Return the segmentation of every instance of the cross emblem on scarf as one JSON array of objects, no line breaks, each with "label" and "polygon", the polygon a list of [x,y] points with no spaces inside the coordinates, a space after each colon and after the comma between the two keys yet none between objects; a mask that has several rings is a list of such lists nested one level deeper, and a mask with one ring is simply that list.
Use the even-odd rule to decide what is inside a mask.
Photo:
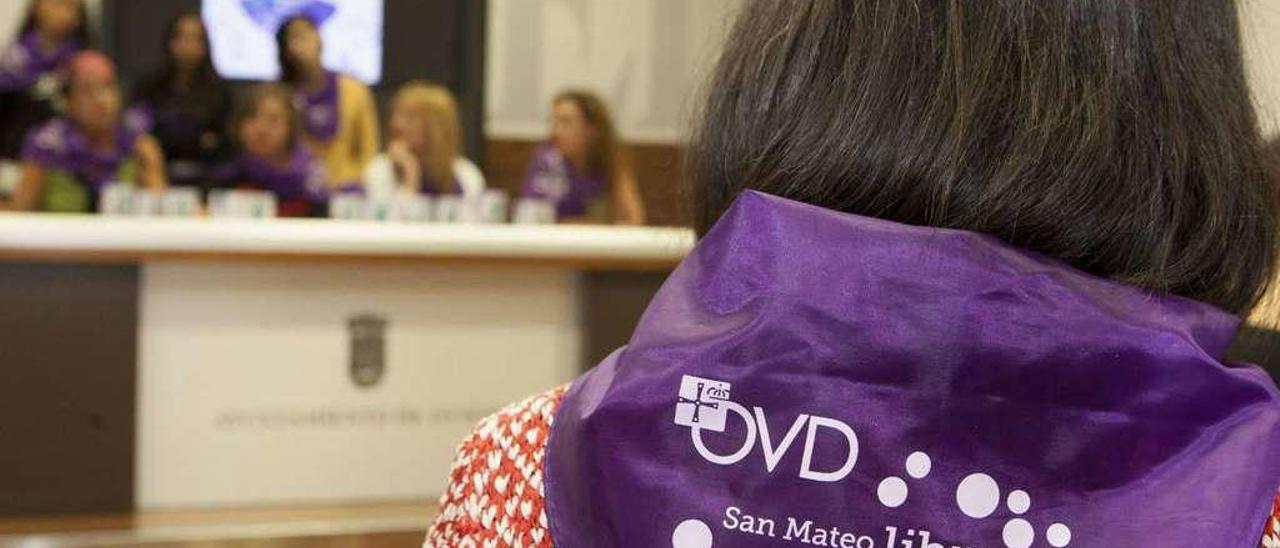
[{"label": "cross emblem on scarf", "polygon": [[727,409],[721,404],[729,400],[730,383],[686,375],[682,379],[677,396],[675,421],[677,425],[717,432],[724,432]]},{"label": "cross emblem on scarf", "polygon": [[719,409],[719,402],[706,402],[702,400],[704,389],[705,391],[705,383],[697,382],[697,396],[693,399],[684,398],[683,396],[678,396],[678,403],[691,404],[695,406],[693,411],[692,422],[697,423],[701,423],[701,410],[705,407],[712,409]]}]

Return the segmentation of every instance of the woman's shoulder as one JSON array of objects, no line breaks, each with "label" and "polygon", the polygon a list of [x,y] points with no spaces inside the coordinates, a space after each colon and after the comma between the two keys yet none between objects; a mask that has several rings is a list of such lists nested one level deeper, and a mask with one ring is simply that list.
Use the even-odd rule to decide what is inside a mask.
[{"label": "woman's shoulder", "polygon": [[60,163],[66,155],[70,153],[75,130],[71,123],[61,117],[55,117],[29,130],[25,135],[20,157],[25,160],[47,165]]},{"label": "woman's shoulder", "polygon": [[337,74],[337,83],[340,95],[351,97],[372,97],[372,91],[367,85],[357,78],[346,74]]},{"label": "woman's shoulder", "polygon": [[389,155],[384,152],[376,155],[367,163],[363,172],[362,180],[366,194],[372,198],[388,198],[394,195],[396,187],[400,184],[396,173],[394,163]]},{"label": "woman's shoulder", "polygon": [[453,167],[454,177],[463,195],[475,195],[484,192],[486,185],[486,180],[480,168],[473,162],[467,158],[459,156],[454,158]]},{"label": "woman's shoulder", "polygon": [[132,152],[138,158],[146,162],[164,162],[163,151],[159,141],[154,137],[147,133],[133,134]]},{"label": "woman's shoulder", "polygon": [[483,420],[459,447],[448,485],[441,499],[441,512],[423,544],[428,547],[452,547],[471,542],[477,545],[500,540],[506,545],[537,547],[551,547],[544,504],[543,477],[543,462],[552,423],[568,387],[561,387],[512,405]]}]

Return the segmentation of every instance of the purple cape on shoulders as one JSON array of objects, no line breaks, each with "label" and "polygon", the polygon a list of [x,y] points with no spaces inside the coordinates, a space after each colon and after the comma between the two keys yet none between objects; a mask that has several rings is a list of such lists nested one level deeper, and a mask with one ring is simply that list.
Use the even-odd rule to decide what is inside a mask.
[{"label": "purple cape on shoulders", "polygon": [[1100,548],[1255,548],[1280,479],[1280,393],[1264,372],[1221,362],[1238,319],[1209,305],[1108,281],[975,233],[917,227],[841,213],[749,191],[738,200],[657,293],[628,344],[572,385],[554,421],[545,462],[546,503],[552,538],[558,548],[618,546],[693,548],[726,547],[986,548],[1073,547]]}]

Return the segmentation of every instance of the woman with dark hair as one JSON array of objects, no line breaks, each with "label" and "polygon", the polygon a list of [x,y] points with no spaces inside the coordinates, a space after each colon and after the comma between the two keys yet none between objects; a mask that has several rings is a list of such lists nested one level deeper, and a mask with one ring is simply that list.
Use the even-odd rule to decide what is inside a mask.
[{"label": "woman with dark hair", "polygon": [[167,55],[160,68],[140,81],[135,91],[134,101],[135,111],[143,113],[150,123],[151,132],[159,141],[167,157],[171,184],[183,186],[207,185],[211,169],[221,158],[227,146],[224,129],[232,108],[232,98],[229,86],[216,72],[211,61],[208,36],[200,15],[186,14],[173,19],[169,24],[164,43]]},{"label": "woman with dark hair", "polygon": [[555,206],[558,219],[571,222],[585,221],[637,225],[644,224],[645,212],[634,173],[631,168],[625,146],[621,141],[605,103],[595,94],[580,90],[568,90],[553,98],[552,135],[550,142],[538,148],[526,173],[522,189],[522,196],[550,200]]},{"label": "woman with dark hair", "polygon": [[85,4],[83,0],[31,0],[16,41],[0,54],[0,158],[16,158],[27,131],[53,117],[55,113],[53,102],[58,93],[58,72],[73,55],[91,44]]},{"label": "woman with dark hair", "polygon": [[22,152],[21,182],[10,200],[0,200],[0,210],[37,211],[68,213],[82,213],[96,210],[103,190],[110,184],[122,184],[162,191],[167,185],[163,152],[155,139],[124,121],[117,71],[112,61],[99,51],[82,51],[67,62],[66,79],[60,101],[64,107],[62,115],[32,130],[26,138]]},{"label": "woman with dark hair", "polygon": [[293,88],[301,113],[301,121],[307,145],[325,163],[332,185],[343,187],[359,186],[364,168],[379,151],[378,113],[370,90],[356,79],[326,70],[320,62],[323,47],[319,30],[311,19],[302,14],[285,20],[276,33],[282,82]]},{"label": "woman with dark hair", "polygon": [[918,1],[756,0],[746,4],[719,62],[692,149],[693,204],[701,241],[655,296],[629,343],[576,382],[489,417],[463,444],[427,545],[758,547],[768,546],[1257,547],[1280,482],[1280,391],[1259,369],[1222,360],[1240,319],[1261,297],[1275,267],[1277,220],[1242,62],[1236,3],[1229,0]]},{"label": "woman with dark hair", "polygon": [[290,89],[280,84],[259,84],[249,90],[240,103],[232,123],[240,150],[235,159],[221,168],[216,180],[225,188],[268,191],[277,197],[277,214],[282,217],[308,217],[321,215],[325,210],[329,195],[326,172],[323,165],[302,142],[299,115]]}]

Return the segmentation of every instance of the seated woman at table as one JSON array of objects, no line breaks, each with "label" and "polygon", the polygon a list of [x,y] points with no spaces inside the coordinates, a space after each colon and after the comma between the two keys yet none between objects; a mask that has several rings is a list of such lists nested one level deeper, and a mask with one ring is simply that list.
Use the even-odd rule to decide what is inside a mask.
[{"label": "seated woman at table", "polygon": [[53,104],[59,90],[59,72],[76,53],[89,46],[90,40],[84,0],[31,0],[16,40],[0,54],[0,157],[14,159],[18,157],[24,138],[29,130],[53,118],[56,114]]},{"label": "seated woman at table", "polygon": [[297,15],[284,22],[277,33],[281,81],[292,89],[301,112],[300,121],[303,132],[303,142],[325,163],[330,185],[336,188],[358,186],[364,169],[377,153],[379,146],[378,112],[371,92],[366,86],[354,78],[326,70],[321,63],[323,47],[319,30],[314,22],[305,15]]},{"label": "seated woman at table", "polygon": [[456,101],[452,93],[446,87],[419,81],[406,84],[399,89],[393,100],[390,121],[390,141],[386,153],[375,158],[366,170],[364,181],[366,192],[371,196],[388,194],[397,188],[408,191],[430,195],[450,194],[477,195],[483,192],[486,184],[483,174],[475,164],[461,155],[462,134]]},{"label": "seated woman at table", "polygon": [[281,84],[259,84],[248,91],[238,109],[233,124],[240,151],[232,162],[221,169],[216,179],[225,187],[243,190],[260,190],[272,192],[277,198],[279,216],[286,217],[316,216],[323,213],[328,199],[327,179],[324,166],[301,142],[298,115],[291,91]]},{"label": "seated woman at table", "polygon": [[553,101],[553,124],[551,141],[537,149],[525,176],[522,191],[523,197],[547,199],[555,205],[557,218],[563,222],[589,222],[639,225],[644,223],[645,213],[635,176],[606,106],[600,98],[590,92],[571,90],[560,94]]},{"label": "seated woman at table", "polygon": [[212,65],[206,28],[198,14],[188,13],[171,21],[164,41],[166,57],[160,68],[142,80],[135,91],[132,110],[144,116],[152,134],[159,141],[166,155],[171,183],[177,186],[201,186],[209,184],[209,169],[221,160],[227,146],[226,123],[233,107],[231,90]]},{"label": "seated woman at table", "polygon": [[0,209],[58,212],[86,212],[95,210],[101,190],[110,183],[142,186],[151,189],[164,189],[167,185],[163,153],[154,138],[125,123],[121,114],[121,95],[115,67],[111,60],[99,52],[87,51],[77,54],[68,64],[68,74],[62,94],[65,104],[64,114],[30,131],[23,146],[21,181],[12,198],[0,204]]}]

